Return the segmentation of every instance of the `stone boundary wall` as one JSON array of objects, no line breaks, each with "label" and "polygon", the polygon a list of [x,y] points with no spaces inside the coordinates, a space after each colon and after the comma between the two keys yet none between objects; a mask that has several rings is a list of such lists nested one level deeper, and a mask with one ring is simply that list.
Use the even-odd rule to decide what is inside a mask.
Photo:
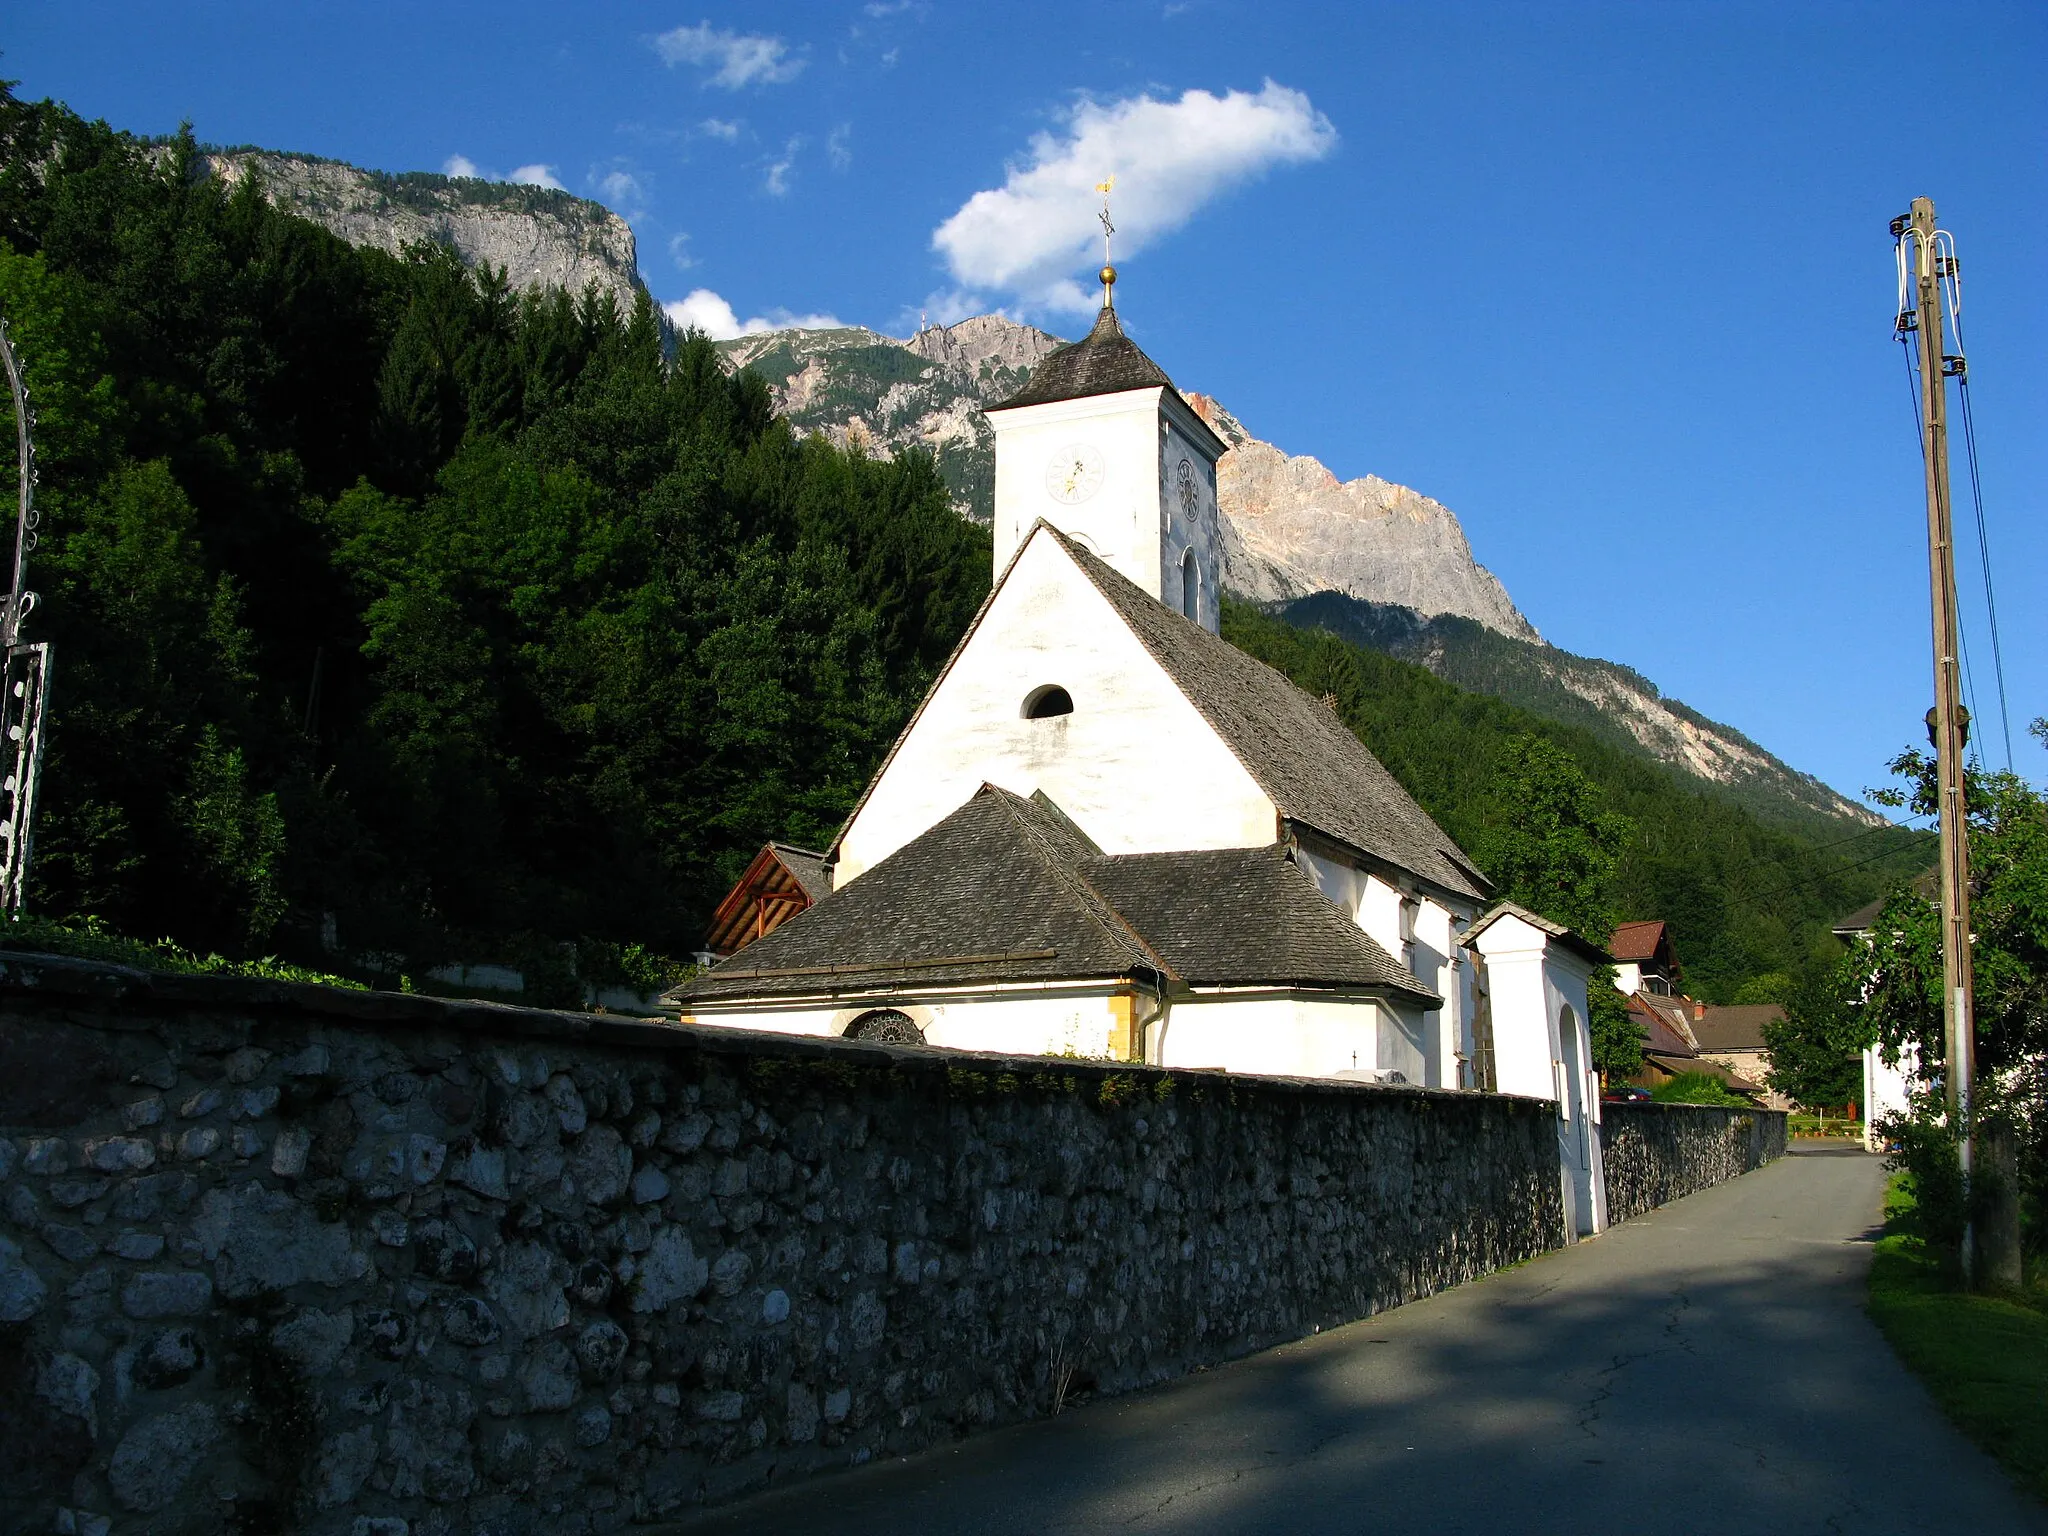
[{"label": "stone boundary wall", "polygon": [[1630,1219],[1663,1204],[1753,1170],[1785,1154],[1788,1118],[1784,1111],[1636,1101],[1602,1103],[1601,1140],[1609,1218],[1613,1224]]},{"label": "stone boundary wall", "polygon": [[1046,1414],[1074,1394],[1121,1392],[1364,1316],[1562,1244],[1554,1106],[1531,1099],[883,1047],[249,980],[154,975],[44,957],[0,954],[0,1529],[132,1533],[301,1530],[333,1536],[612,1531],[805,1472],[910,1451],[986,1426]]}]

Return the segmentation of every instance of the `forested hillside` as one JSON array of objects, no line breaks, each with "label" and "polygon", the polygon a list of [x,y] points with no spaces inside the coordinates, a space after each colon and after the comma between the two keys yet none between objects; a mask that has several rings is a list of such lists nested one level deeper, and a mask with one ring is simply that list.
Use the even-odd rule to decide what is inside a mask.
[{"label": "forested hillside", "polygon": [[1666,695],[1634,669],[1508,635],[1455,614],[1422,615],[1408,608],[1327,591],[1293,600],[1273,610],[1295,627],[1326,630],[1338,637],[1421,665],[1460,688],[1494,696],[1546,719],[1578,727],[1629,754],[1681,767],[1705,785],[1768,822],[1823,840],[1879,824],[1880,818],[1812,777],[1794,770],[1730,726],[1713,721]]},{"label": "forested hillside", "polygon": [[1517,744],[1532,736],[1563,749],[1598,790],[1601,811],[1627,821],[1608,904],[1616,918],[1661,917],[1672,924],[1688,987],[1709,1002],[1728,1002],[1752,978],[1793,975],[1840,952],[1829,932],[1830,921],[1926,866],[1934,856],[1929,834],[1891,827],[1844,831],[1838,823],[1818,836],[1762,822],[1745,806],[1582,728],[1541,717],[1496,698],[1458,688],[1417,665],[1315,630],[1303,630],[1234,600],[1224,606],[1223,636],[1320,697],[1333,696],[1345,721],[1483,868],[1500,869],[1517,809],[1509,795],[1526,793],[1526,782],[1511,768]]},{"label": "forested hillside", "polygon": [[[36,910],[235,955],[276,952],[333,968],[424,969],[443,960],[506,959],[542,974],[580,946],[586,971],[631,946],[686,955],[713,903],[764,838],[827,839],[987,590],[989,536],[955,514],[929,457],[848,455],[775,419],[757,375],[728,376],[701,337],[664,359],[656,315],[594,296],[516,294],[436,248],[395,256],[351,245],[266,203],[258,187],[191,176],[192,142],[157,147],[0,92],[0,300],[31,376],[40,417],[45,535],[30,574],[44,598],[30,632],[57,642],[52,732],[33,891]],[[1802,961],[1834,915],[1875,895],[1885,874],[1926,862],[1913,835],[1887,831],[1841,846],[1777,829],[1590,734],[1460,690],[1412,664],[1232,607],[1225,633],[1338,705],[1389,766],[1482,862],[1511,817],[1499,771],[1509,743],[1535,733],[1563,748],[1630,827],[1616,895],[1623,914],[1673,919],[1691,974],[1710,997]]]},{"label": "forested hillside", "polygon": [[36,908],[226,952],[389,954],[418,969],[444,958],[528,959],[570,939],[688,952],[708,904],[767,835],[817,842],[829,834],[987,587],[988,535],[955,517],[927,459],[873,462],[791,434],[753,377],[730,378],[701,339],[664,361],[655,313],[562,294],[516,296],[433,249],[395,260],[269,208],[256,187],[192,178],[190,140],[159,148],[9,95],[0,104],[0,300],[28,369],[40,418],[44,536],[30,571],[45,600],[30,627],[57,644],[51,744],[34,874]]}]

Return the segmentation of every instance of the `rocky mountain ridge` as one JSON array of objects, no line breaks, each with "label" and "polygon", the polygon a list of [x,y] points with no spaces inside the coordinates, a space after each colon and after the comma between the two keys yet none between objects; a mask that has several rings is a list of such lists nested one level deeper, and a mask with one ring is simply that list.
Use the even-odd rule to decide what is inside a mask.
[{"label": "rocky mountain ridge", "polygon": [[579,296],[591,284],[629,311],[644,287],[638,271],[635,237],[624,219],[601,204],[555,189],[422,172],[395,174],[371,171],[318,157],[249,149],[207,150],[199,161],[204,173],[232,186],[255,173],[269,202],[324,227],[347,242],[398,254],[408,245],[428,243],[450,246],[467,265],[503,268],[512,290],[561,287]]}]

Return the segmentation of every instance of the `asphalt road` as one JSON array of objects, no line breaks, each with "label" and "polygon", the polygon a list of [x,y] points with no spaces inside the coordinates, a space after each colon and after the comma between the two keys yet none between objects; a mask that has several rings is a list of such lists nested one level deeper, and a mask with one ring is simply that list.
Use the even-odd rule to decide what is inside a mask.
[{"label": "asphalt road", "polygon": [[1638,1533],[2048,1533],[2048,1514],[2013,1489],[1996,1465],[1951,1429],[1862,1312],[1861,1297],[1884,1177],[1879,1160],[1851,1152],[1805,1152],[1621,1226],[1602,1238],[1364,1322],[1139,1395],[1094,1404],[911,1458],[826,1477],[725,1508],[678,1528],[695,1533],[1160,1533],[1563,1532],[1586,1536]]}]

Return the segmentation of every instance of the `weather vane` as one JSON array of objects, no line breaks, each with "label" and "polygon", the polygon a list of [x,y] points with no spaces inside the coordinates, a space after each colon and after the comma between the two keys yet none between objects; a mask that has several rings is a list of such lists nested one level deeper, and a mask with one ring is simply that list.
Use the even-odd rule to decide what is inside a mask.
[{"label": "weather vane", "polygon": [[1095,189],[1103,195],[1103,206],[1098,217],[1103,229],[1104,251],[1104,264],[1099,274],[1104,289],[1103,308],[1113,310],[1113,287],[1117,275],[1114,268],[1110,263],[1111,252],[1110,241],[1116,229],[1111,220],[1109,199],[1114,189],[1116,177],[1112,172],[1104,182],[1096,184]]}]

